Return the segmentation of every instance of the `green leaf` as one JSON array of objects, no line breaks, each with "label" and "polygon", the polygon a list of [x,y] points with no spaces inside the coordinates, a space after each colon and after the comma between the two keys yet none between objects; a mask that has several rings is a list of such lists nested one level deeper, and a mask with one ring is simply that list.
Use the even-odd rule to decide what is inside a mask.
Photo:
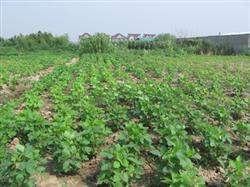
[{"label": "green leaf", "polygon": [[29,180],[27,184],[29,187],[31,187],[35,186],[36,180],[32,178],[32,179]]},{"label": "green leaf", "polygon": [[113,164],[113,167],[117,169],[118,168],[120,168],[120,163],[117,161],[116,160]]},{"label": "green leaf", "polygon": [[69,162],[70,161],[65,161],[67,162],[64,162],[63,166],[63,170],[67,172],[69,169],[69,165],[70,167]]},{"label": "green leaf", "polygon": [[16,149],[20,151],[20,152],[24,152],[24,148],[26,147],[22,146],[24,145],[18,144],[16,145]]},{"label": "green leaf", "polygon": [[103,163],[101,166],[101,170],[104,171],[109,169],[109,164],[107,163]]},{"label": "green leaf", "polygon": [[16,177],[16,181],[20,183],[22,183],[23,179],[24,181],[24,176],[22,174],[18,174]]},{"label": "green leaf", "polygon": [[125,183],[128,183],[129,179],[129,177],[127,173],[124,173],[122,174],[123,178],[122,178]]},{"label": "green leaf", "polygon": [[196,153],[195,153],[192,158],[198,159],[202,159],[201,158],[200,154]]},{"label": "green leaf", "polygon": [[33,174],[34,170],[33,165],[27,163],[26,167],[26,171],[31,175]]},{"label": "green leaf", "polygon": [[121,160],[122,162],[121,163],[124,167],[128,167],[129,163],[128,160],[126,160],[125,158]]},{"label": "green leaf", "polygon": [[113,157],[113,155],[111,153],[104,151],[102,152],[101,153],[102,158],[103,157],[107,157],[108,159],[112,159]]},{"label": "green leaf", "polygon": [[156,149],[152,150],[149,152],[156,156],[160,157],[161,156],[161,152]]},{"label": "green leaf", "polygon": [[122,183],[119,181],[117,181],[114,186],[117,187],[123,187]]}]

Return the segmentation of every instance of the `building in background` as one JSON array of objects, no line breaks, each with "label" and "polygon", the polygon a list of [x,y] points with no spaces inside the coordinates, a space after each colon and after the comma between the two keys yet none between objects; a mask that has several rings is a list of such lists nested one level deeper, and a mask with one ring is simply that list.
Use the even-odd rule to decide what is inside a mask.
[{"label": "building in background", "polygon": [[139,40],[141,35],[142,34],[136,34],[130,33],[129,35],[128,33],[127,39],[130,40]]},{"label": "building in background", "polygon": [[87,38],[91,36],[92,35],[88,33],[84,33],[78,37],[80,38],[78,39],[83,38]]},{"label": "building in background", "polygon": [[118,33],[112,36],[111,37],[112,41],[126,41],[127,39],[127,37],[126,37],[120,33]]},{"label": "building in background", "polygon": [[152,39],[156,37],[156,34],[143,34],[143,38],[148,39]]}]

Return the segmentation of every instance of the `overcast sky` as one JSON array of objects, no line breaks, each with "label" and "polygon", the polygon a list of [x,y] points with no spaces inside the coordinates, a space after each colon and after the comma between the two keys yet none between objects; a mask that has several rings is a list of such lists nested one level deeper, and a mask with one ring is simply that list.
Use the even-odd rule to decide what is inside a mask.
[{"label": "overcast sky", "polygon": [[129,0],[111,1],[113,0],[86,1],[82,0],[74,1],[64,1],[34,0],[30,1],[26,0],[1,0],[1,36],[8,37],[21,33],[26,34],[39,31],[38,30],[51,32],[57,35],[68,33],[70,39],[76,41],[80,34],[86,32],[92,33],[99,32],[105,32],[109,34],[114,34],[118,32],[125,34],[130,33],[171,33],[180,36],[189,36],[214,35],[220,33],[250,32],[250,0],[237,0],[233,1],[221,0],[194,0],[190,1],[186,0],[166,1],[168,0],[144,1],[136,0],[136,2]]}]

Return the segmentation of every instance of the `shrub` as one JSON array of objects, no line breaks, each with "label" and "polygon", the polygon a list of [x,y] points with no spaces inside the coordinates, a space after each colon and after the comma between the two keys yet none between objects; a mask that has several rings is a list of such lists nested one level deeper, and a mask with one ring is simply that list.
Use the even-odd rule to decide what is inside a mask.
[{"label": "shrub", "polygon": [[0,56],[7,55],[5,56],[10,55],[18,55],[19,54],[17,49],[13,47],[6,47],[0,46]]},{"label": "shrub", "polygon": [[1,47],[5,48],[9,48],[13,47],[21,51],[26,51],[45,50],[54,49],[58,50],[59,49],[74,50],[77,45],[70,42],[68,36],[68,35],[57,36],[53,36],[51,33],[38,31],[37,33],[33,33],[28,35],[23,35],[21,34],[5,40],[0,38],[1,42]]},{"label": "shrub", "polygon": [[157,48],[171,50],[171,51],[175,48],[176,44],[176,40],[175,37],[169,34],[161,34],[156,37],[157,38],[151,39],[144,39],[133,41],[129,41],[128,44],[128,48],[131,49],[155,49]]},{"label": "shrub", "polygon": [[245,54],[246,56],[250,56],[250,50],[249,48]]},{"label": "shrub", "polygon": [[151,49],[147,46],[149,46],[150,41],[137,40],[138,41],[129,41],[128,44],[128,48],[131,49]]},{"label": "shrub", "polygon": [[196,38],[194,39],[182,39],[177,42],[177,44],[178,48],[182,48],[183,49],[189,53],[192,53],[200,55],[204,54],[211,55],[231,55],[235,54],[235,52],[232,48],[225,45],[216,45],[214,44],[210,41],[202,39]]},{"label": "shrub", "polygon": [[176,44],[176,40],[175,37],[169,34],[159,34],[155,39],[156,44],[157,48],[169,49],[173,49],[174,48]]},{"label": "shrub", "polygon": [[113,45],[109,36],[103,33],[98,33],[93,36],[92,36],[85,38],[81,38],[80,43],[80,55],[82,55],[84,53],[101,53],[108,52],[112,51],[113,47]]}]

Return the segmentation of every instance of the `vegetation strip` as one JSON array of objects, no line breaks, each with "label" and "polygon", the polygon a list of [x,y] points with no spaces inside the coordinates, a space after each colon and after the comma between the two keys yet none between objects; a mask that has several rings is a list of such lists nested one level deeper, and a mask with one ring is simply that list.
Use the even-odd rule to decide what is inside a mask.
[{"label": "vegetation strip", "polygon": [[[79,48],[81,56],[78,64],[74,59],[69,65],[63,64],[58,66],[53,71],[34,83],[32,88],[28,90],[19,98],[11,99],[0,107],[0,186],[32,186],[61,185],[65,184],[69,186],[80,185],[107,186],[217,186],[249,186],[250,182],[249,157],[250,134],[249,119],[250,94],[249,77],[250,60],[248,56],[219,56],[197,55],[178,51],[171,45],[164,44],[164,48],[148,49],[128,49],[121,44],[113,43],[104,34],[100,34],[85,40]],[[43,178],[43,174],[47,174],[49,179]]]},{"label": "vegetation strip", "polygon": [[[16,83],[16,85],[13,85],[8,86],[5,84],[4,83],[1,87],[3,88],[0,90],[0,104],[2,99],[3,100],[7,98],[9,99],[11,98],[18,97],[24,93],[22,92],[24,92],[31,88],[31,86],[32,86],[30,82],[36,82],[47,75],[53,71],[55,67],[49,67],[46,69],[35,73],[37,74],[27,77],[23,77],[19,79]],[[77,63],[79,60],[79,58],[72,58],[72,59],[64,64],[69,65],[71,65]],[[14,90],[13,91],[13,86],[14,86]]]}]

